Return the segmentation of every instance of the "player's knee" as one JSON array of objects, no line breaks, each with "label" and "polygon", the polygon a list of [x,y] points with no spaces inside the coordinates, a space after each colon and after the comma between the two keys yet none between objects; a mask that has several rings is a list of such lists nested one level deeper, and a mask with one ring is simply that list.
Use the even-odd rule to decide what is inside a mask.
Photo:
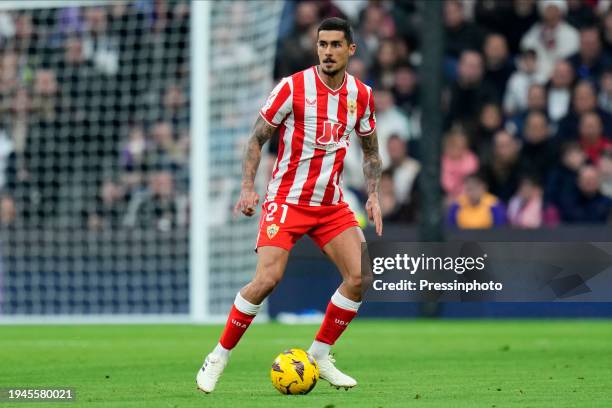
[{"label": "player's knee", "polygon": [[268,275],[259,277],[254,280],[253,284],[258,287],[260,291],[267,293],[271,292],[278,284],[280,281],[280,276],[273,274]]},{"label": "player's knee", "polygon": [[360,275],[349,275],[345,280],[346,285],[347,285],[351,288],[357,290],[361,290],[362,284],[362,276]]}]

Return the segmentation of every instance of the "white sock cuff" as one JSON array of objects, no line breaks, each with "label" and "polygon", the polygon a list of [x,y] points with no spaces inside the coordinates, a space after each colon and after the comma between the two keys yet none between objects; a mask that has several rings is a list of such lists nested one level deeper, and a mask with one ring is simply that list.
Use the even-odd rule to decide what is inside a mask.
[{"label": "white sock cuff", "polygon": [[234,302],[234,306],[241,312],[248,315],[256,315],[261,308],[261,304],[257,305],[253,304],[249,302],[241,296],[240,292],[238,292]]},{"label": "white sock cuff", "polygon": [[362,302],[356,302],[349,299],[344,296],[337,290],[336,291],[331,298],[331,302],[338,307],[349,310],[357,312]]},{"label": "white sock cuff", "polygon": [[231,350],[225,348],[220,344],[222,343],[218,343],[212,353],[213,354],[220,356],[227,357],[229,357]]}]

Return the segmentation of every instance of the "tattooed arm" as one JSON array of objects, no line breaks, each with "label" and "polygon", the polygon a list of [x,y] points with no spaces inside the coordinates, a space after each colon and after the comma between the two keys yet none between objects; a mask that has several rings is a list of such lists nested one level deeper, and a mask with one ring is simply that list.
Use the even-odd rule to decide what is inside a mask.
[{"label": "tattooed arm", "polygon": [[259,115],[253,128],[246,147],[242,167],[242,180],[240,197],[234,209],[235,213],[239,211],[248,216],[252,216],[255,212],[255,207],[258,205],[259,197],[255,191],[254,183],[257,171],[261,158],[262,147],[272,136],[277,128],[270,125]]},{"label": "tattooed arm", "polygon": [[366,209],[368,214],[368,218],[375,223],[377,235],[382,236],[382,216],[378,196],[379,186],[381,175],[381,159],[378,150],[378,144],[377,133],[375,130],[372,134],[359,138],[363,153],[363,168],[368,196],[366,204]]}]

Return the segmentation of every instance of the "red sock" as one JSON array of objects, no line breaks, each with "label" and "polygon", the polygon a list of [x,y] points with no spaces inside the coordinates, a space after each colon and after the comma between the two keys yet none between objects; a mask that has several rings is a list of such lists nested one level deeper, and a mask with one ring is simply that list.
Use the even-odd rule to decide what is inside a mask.
[{"label": "red sock", "polygon": [[317,341],[331,345],[333,345],[347,327],[351,320],[356,316],[357,312],[356,310],[349,310],[336,306],[331,300],[328,305],[324,319],[316,336]]},{"label": "red sock", "polygon": [[233,305],[228,317],[226,325],[219,342],[226,349],[230,350],[234,348],[248,328],[255,316],[246,314],[238,310],[235,305]]}]

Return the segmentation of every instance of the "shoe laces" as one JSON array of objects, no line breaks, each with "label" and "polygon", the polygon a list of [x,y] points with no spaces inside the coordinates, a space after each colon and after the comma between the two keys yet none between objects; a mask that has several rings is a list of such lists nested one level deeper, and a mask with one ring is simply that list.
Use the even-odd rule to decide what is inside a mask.
[{"label": "shoe laces", "polygon": [[215,374],[221,372],[224,366],[224,365],[220,358],[211,357],[213,358],[208,358],[204,365],[205,367],[204,372],[208,371],[211,373]]}]

